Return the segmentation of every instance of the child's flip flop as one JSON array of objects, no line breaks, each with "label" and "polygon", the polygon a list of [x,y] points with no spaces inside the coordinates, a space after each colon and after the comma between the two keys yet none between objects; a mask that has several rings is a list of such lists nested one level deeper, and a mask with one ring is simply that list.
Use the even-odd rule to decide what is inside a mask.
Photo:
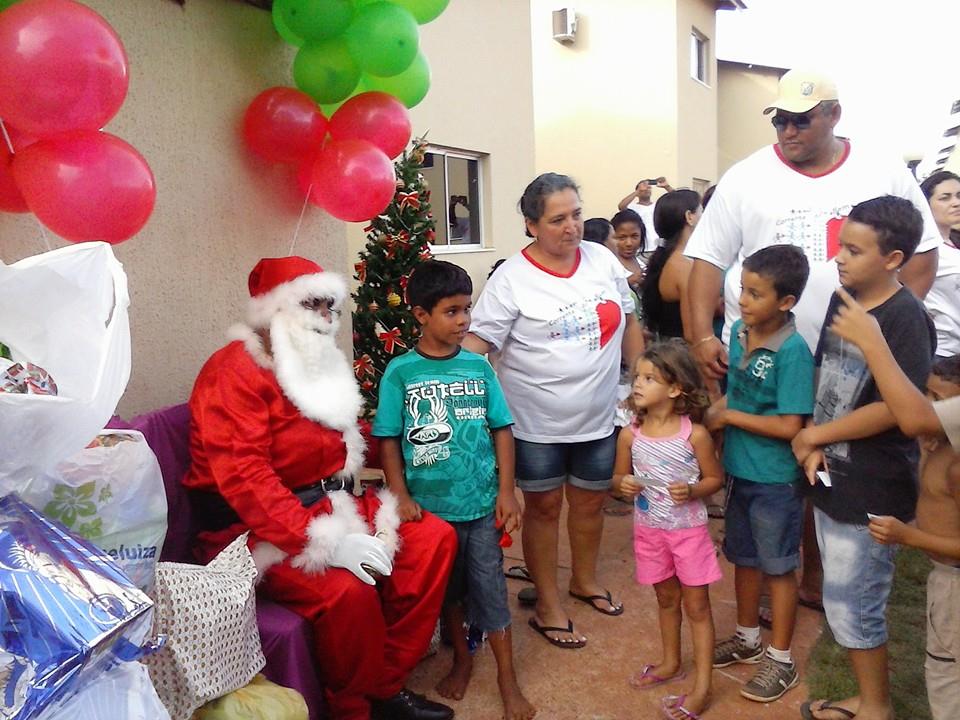
[{"label": "child's flip flop", "polygon": [[[686,673],[682,669],[670,677],[661,677],[651,672],[655,666],[652,664],[648,664],[643,667],[641,671],[633,676],[628,681],[631,687],[640,690],[645,690],[669,682],[682,680],[686,677]],[[640,681],[647,681],[642,683]]]},{"label": "child's flip flop", "polygon": [[676,695],[668,695],[662,699],[661,707],[664,717],[668,720],[675,720],[677,712],[685,720],[701,720],[700,715],[685,708],[683,704],[686,699],[687,695],[674,696]]}]

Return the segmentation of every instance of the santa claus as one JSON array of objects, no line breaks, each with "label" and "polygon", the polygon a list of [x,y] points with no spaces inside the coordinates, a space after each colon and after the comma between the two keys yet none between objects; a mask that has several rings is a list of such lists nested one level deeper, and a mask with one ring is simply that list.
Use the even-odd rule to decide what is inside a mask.
[{"label": "santa claus", "polygon": [[313,623],[317,661],[332,717],[352,720],[373,717],[419,720],[452,718],[452,709],[404,689],[406,677],[427,649],[439,613],[456,548],[455,534],[445,522],[425,512],[421,521],[400,524],[395,500],[386,489],[354,498],[351,482],[363,464],[364,443],[356,424],[362,401],[348,361],[334,343],[347,290],[343,278],[302,257],[261,259],[249,276],[248,323],[231,329],[232,342],[215,353],[202,368],[190,398],[192,467],[183,483],[191,489],[202,528],[200,539],[205,555],[211,557],[242,532],[250,531],[250,543],[267,594]]}]

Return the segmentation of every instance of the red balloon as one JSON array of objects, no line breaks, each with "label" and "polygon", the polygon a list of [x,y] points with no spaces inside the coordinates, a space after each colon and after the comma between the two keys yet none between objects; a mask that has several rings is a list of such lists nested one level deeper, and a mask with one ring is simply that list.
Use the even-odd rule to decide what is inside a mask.
[{"label": "red balloon", "polygon": [[7,142],[8,137],[15,153],[20,151],[37,140],[35,138],[27,136],[8,124],[0,122],[7,133],[6,138],[0,129],[0,211],[18,213],[29,212],[29,209],[13,177],[11,166],[13,161],[13,155]]},{"label": "red balloon", "polygon": [[331,141],[318,156],[312,167],[312,183],[311,200],[338,219],[353,222],[365,221],[378,215],[387,207],[393,198],[397,186],[393,163],[384,153],[370,142],[352,139]]},{"label": "red balloon", "polygon": [[96,131],[80,130],[42,139],[15,156],[13,163],[13,174],[29,207],[45,225],[61,237],[74,242],[101,240],[114,244],[124,241],[138,232],[146,222],[154,207],[156,192],[154,177],[145,159],[128,143],[110,134]]},{"label": "red balloon", "polygon": [[72,0],[23,0],[0,13],[0,116],[30,134],[42,136],[74,129],[98,129],[105,125],[118,111],[126,95],[129,83],[127,60],[123,46],[114,30],[102,17],[86,6]]},{"label": "red balloon", "polygon": [[7,150],[3,149],[0,153],[0,211],[18,213],[28,212],[29,209],[19,189],[13,176],[11,167],[12,157]]},{"label": "red balloon", "polygon": [[411,136],[411,124],[407,108],[393,96],[382,92],[366,92],[355,96],[343,104],[332,116],[329,126],[331,137],[336,140],[358,139],[367,140],[379,148],[390,158],[394,158],[400,154],[407,145]]},{"label": "red balloon", "polygon": [[314,100],[301,91],[287,87],[273,87],[259,94],[250,104],[244,116],[243,134],[247,145],[255,153],[266,160],[274,162],[295,162],[300,161],[318,148],[326,135],[328,122]]}]

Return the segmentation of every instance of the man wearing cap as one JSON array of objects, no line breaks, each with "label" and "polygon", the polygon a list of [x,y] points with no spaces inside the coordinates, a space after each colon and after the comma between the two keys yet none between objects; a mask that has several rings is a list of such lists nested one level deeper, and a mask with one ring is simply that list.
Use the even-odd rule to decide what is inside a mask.
[{"label": "man wearing cap", "polygon": [[[833,134],[842,114],[836,84],[823,74],[793,69],[780,78],[778,98],[762,112],[772,113],[778,141],[749,156],[726,171],[684,251],[694,262],[690,280],[688,340],[707,377],[717,380],[724,375],[730,329],[739,315],[740,266],[742,259],[771,244],[790,243],[804,248],[812,271],[805,290],[794,310],[798,330],[814,352],[829,300],[839,283],[833,259],[837,252],[839,229],[853,204],[888,193],[911,200],[924,217],[924,234],[916,253],[901,271],[901,280],[921,299],[931,287],[937,267],[939,236],[926,200],[904,163],[888,154]],[[715,300],[723,284],[726,312],[723,343],[713,336],[712,323]]]},{"label": "man wearing cap", "polygon": [[[887,194],[909,199],[924,218],[924,233],[915,254],[901,271],[901,280],[921,299],[931,287],[937,268],[939,235],[928,205],[913,176],[899,159],[833,134],[842,114],[836,84],[820,73],[794,69],[780,79],[777,99],[762,112],[772,114],[778,142],[759,150],[729,169],[720,181],[707,208],[687,244],[685,254],[694,260],[688,284],[686,338],[706,377],[716,382],[726,373],[731,326],[738,319],[742,260],[760,249],[775,244],[789,243],[802,247],[810,264],[810,275],[801,298],[793,309],[797,330],[815,353],[830,297],[840,284],[833,260],[839,249],[839,229],[854,204]],[[812,607],[819,604],[821,579],[811,511],[804,532],[804,575],[799,591],[800,603]],[[780,684],[778,673],[765,673],[767,666],[793,671],[788,648],[768,649],[759,677]],[[716,299],[723,288],[726,309],[723,342],[714,336],[712,322]],[[753,638],[760,634],[756,616],[748,626],[738,621],[738,636]],[[781,664],[773,666],[766,658],[772,657]]]},{"label": "man wearing cap", "polygon": [[439,614],[457,543],[451,526],[425,512],[421,521],[400,524],[395,499],[386,491],[353,497],[351,483],[363,463],[364,442],[356,425],[362,401],[349,363],[334,341],[347,291],[343,278],[302,257],[261,259],[250,275],[247,323],[231,329],[232,342],[215,353],[200,371],[190,399],[192,467],[183,482],[192,492],[203,553],[209,558],[241,533],[250,532],[249,541],[267,595],[312,622],[318,664],[332,718],[362,720],[372,717],[417,720],[444,720],[454,715],[450,708],[403,689],[407,676],[426,651]]}]

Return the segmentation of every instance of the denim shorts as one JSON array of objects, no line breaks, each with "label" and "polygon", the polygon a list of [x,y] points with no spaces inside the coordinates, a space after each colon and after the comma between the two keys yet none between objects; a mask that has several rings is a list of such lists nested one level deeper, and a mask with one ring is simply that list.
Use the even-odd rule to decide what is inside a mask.
[{"label": "denim shorts", "polygon": [[516,466],[515,473],[517,484],[522,490],[532,492],[544,492],[558,489],[567,482],[576,487],[587,490],[604,491],[609,489],[614,465],[618,430],[615,429],[609,436],[596,440],[574,443],[539,443],[515,439]]},{"label": "denim shorts", "polygon": [[840,523],[819,509],[815,508],[816,535],[822,558],[823,572],[823,604],[829,625],[838,643],[847,649],[873,649],[887,642],[886,607],[894,576],[896,546],[880,544],[874,541],[865,525]]},{"label": "denim shorts", "polygon": [[458,540],[458,549],[449,581],[445,604],[465,604],[467,622],[483,632],[493,632],[503,630],[511,625],[511,616],[507,599],[507,591],[503,567],[503,554],[500,546],[501,530],[495,527],[495,513],[471,521],[449,522],[456,532]]},{"label": "denim shorts", "polygon": [[776,484],[755,482],[727,475],[727,500],[725,512],[725,534],[723,544],[724,555],[733,565],[759,569],[767,575],[778,576],[791,572],[799,566],[799,550],[802,534],[803,502],[797,483]]}]

